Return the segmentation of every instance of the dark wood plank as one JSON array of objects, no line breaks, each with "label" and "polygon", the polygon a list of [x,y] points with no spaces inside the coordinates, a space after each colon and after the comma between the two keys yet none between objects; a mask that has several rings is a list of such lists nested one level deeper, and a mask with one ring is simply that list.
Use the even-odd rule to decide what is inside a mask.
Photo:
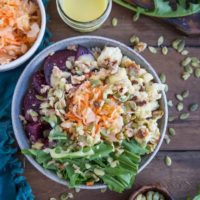
[{"label": "dark wood plank", "polygon": [[[160,152],[152,162],[147,167],[142,173],[137,176],[136,182],[134,186],[131,190],[128,190],[121,194],[119,194],[109,191],[102,193],[98,190],[81,190],[78,194],[74,190],[70,190],[63,186],[58,184],[50,180],[41,174],[36,170],[27,162],[26,163],[25,174],[32,188],[37,200],[46,200],[52,197],[58,198],[59,195],[64,192],[70,192],[74,193],[75,200],[80,200],[84,199],[93,200],[93,199],[98,200],[127,200],[131,193],[137,188],[142,185],[153,184],[159,183],[166,187],[173,195],[176,200],[185,200],[188,194],[194,195],[196,191],[196,187],[198,186],[200,177],[200,172],[199,168],[200,164],[200,152],[180,152],[174,153],[164,152]],[[168,155],[172,158],[173,162],[172,167],[166,167],[163,161],[166,155]]]},{"label": "dark wood plank", "polygon": [[[140,36],[141,40],[143,40],[148,43],[152,45],[156,45],[158,37],[163,34],[167,39],[166,43],[167,45],[171,44],[171,41],[177,38],[183,37],[184,36],[169,25],[160,22],[152,19],[148,17],[142,16],[137,22],[133,22],[132,18],[133,12],[117,5],[113,3],[113,7],[112,12],[109,18],[103,26],[98,30],[94,32],[88,34],[94,35],[98,35],[112,38],[118,40],[127,44],[129,44],[129,38],[134,34]],[[51,20],[49,24],[50,28],[53,33],[53,41],[57,41],[68,37],[80,35],[82,34],[75,31],[70,28],[63,22],[59,16],[55,5],[55,1],[50,1],[49,4],[48,10],[47,10],[50,15]],[[186,44],[189,46],[200,46],[200,37],[190,38],[186,37]],[[112,17],[117,17],[118,21],[118,26],[114,28],[112,27],[111,22]]]}]

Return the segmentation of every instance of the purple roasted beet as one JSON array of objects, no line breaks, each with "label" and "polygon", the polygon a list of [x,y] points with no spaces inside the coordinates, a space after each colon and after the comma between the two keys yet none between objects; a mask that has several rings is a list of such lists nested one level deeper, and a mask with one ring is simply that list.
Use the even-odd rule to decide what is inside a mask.
[{"label": "purple roasted beet", "polygon": [[45,60],[44,65],[44,69],[45,79],[48,85],[49,84],[50,86],[50,79],[53,67],[56,66],[61,70],[65,71],[67,70],[66,66],[66,62],[69,57],[76,56],[76,51],[70,50],[61,50],[56,52],[52,55],[49,55]]},{"label": "purple roasted beet", "polygon": [[34,89],[35,89],[37,93],[42,94],[41,92],[42,86],[42,85],[46,85],[47,84],[45,78],[44,73],[41,69],[40,71],[37,71],[33,76],[32,85]]},{"label": "purple roasted beet", "polygon": [[94,60],[94,57],[90,50],[86,47],[79,45],[77,49],[77,51],[76,55],[75,60],[79,60],[81,57],[86,56],[88,56],[86,57],[92,60]]},{"label": "purple roasted beet", "polygon": [[41,101],[36,98],[36,96],[37,94],[35,90],[31,88],[31,89],[28,90],[24,97],[23,106],[23,107],[25,118],[28,121],[33,121],[32,117],[31,117],[29,113],[28,115],[28,110],[32,109],[33,110],[36,112],[38,112],[40,107]]}]

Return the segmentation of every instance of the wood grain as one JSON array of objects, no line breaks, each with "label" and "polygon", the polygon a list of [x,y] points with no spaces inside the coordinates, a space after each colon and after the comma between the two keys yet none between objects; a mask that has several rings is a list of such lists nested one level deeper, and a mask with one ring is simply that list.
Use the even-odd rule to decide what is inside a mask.
[{"label": "wood grain", "polygon": [[[51,197],[56,197],[57,199],[59,195],[64,192],[70,192],[74,193],[75,200],[111,200],[127,200],[131,193],[140,186],[159,183],[168,189],[173,195],[176,200],[185,200],[188,194],[193,195],[195,194],[197,188],[195,187],[199,184],[200,174],[199,165],[200,167],[200,155],[195,152],[170,152],[160,152],[147,168],[138,175],[136,182],[134,186],[131,190],[128,190],[121,194],[114,193],[107,190],[104,194],[99,190],[91,190],[93,191],[85,190],[81,190],[78,194],[74,190],[70,190],[63,186],[58,184],[50,180],[41,174],[37,171],[27,162],[26,167],[26,172],[25,174],[28,180],[32,187],[33,191],[36,196],[36,200],[47,200]],[[166,166],[163,161],[166,154],[172,158],[173,163],[171,167]]]}]

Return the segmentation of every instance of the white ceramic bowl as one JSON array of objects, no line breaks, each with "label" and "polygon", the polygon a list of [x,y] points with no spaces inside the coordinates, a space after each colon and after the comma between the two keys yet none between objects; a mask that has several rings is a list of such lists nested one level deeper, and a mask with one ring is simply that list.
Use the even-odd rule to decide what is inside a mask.
[{"label": "white ceramic bowl", "polygon": [[[30,84],[33,73],[43,66],[44,59],[51,53],[60,50],[64,49],[70,45],[82,45],[88,47],[98,47],[102,48],[105,46],[110,46],[119,47],[123,54],[133,59],[139,64],[152,74],[156,82],[161,83],[159,78],[157,74],[151,65],[140,55],[132,49],[125,45],[117,41],[107,38],[96,36],[82,36],[76,37],[66,39],[53,44],[44,50],[33,59],[27,66],[21,75],[16,86],[13,98],[12,105],[12,120],[15,136],[19,145],[21,149],[25,149],[30,148],[30,145],[21,121],[20,122],[19,116],[21,113],[22,109],[21,105],[25,94]],[[143,156],[138,173],[142,171],[151,161],[155,156],[159,149],[163,141],[167,125],[168,117],[168,109],[166,96],[163,90],[162,92],[162,97],[160,101],[161,107],[164,111],[164,115],[160,121],[159,125],[161,134],[161,136],[157,146],[154,152],[149,155]],[[27,159],[31,162],[32,165],[38,169],[38,170],[49,178],[61,184],[65,185],[69,184],[66,181],[60,178],[54,173],[48,170],[46,170],[41,166],[31,157],[26,155]],[[96,184],[94,186],[90,186],[82,185],[78,188],[85,189],[101,189],[107,187],[102,184]]]},{"label": "white ceramic bowl", "polygon": [[10,64],[0,65],[0,72],[7,71],[15,68],[26,62],[36,51],[40,45],[42,41],[45,32],[46,26],[46,14],[43,2],[41,1],[43,0],[34,0],[38,5],[40,10],[41,16],[41,20],[40,31],[36,40],[32,46],[26,53],[15,60],[9,63]]}]

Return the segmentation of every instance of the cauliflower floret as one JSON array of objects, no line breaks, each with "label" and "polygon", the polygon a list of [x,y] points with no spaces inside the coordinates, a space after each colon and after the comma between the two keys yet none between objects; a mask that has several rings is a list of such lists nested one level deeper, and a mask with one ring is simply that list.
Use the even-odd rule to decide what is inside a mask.
[{"label": "cauliflower floret", "polygon": [[122,59],[122,55],[121,50],[117,47],[105,47],[101,53],[97,60],[98,64],[98,66],[102,66],[109,69],[116,71],[117,71],[118,67],[120,64]]}]

